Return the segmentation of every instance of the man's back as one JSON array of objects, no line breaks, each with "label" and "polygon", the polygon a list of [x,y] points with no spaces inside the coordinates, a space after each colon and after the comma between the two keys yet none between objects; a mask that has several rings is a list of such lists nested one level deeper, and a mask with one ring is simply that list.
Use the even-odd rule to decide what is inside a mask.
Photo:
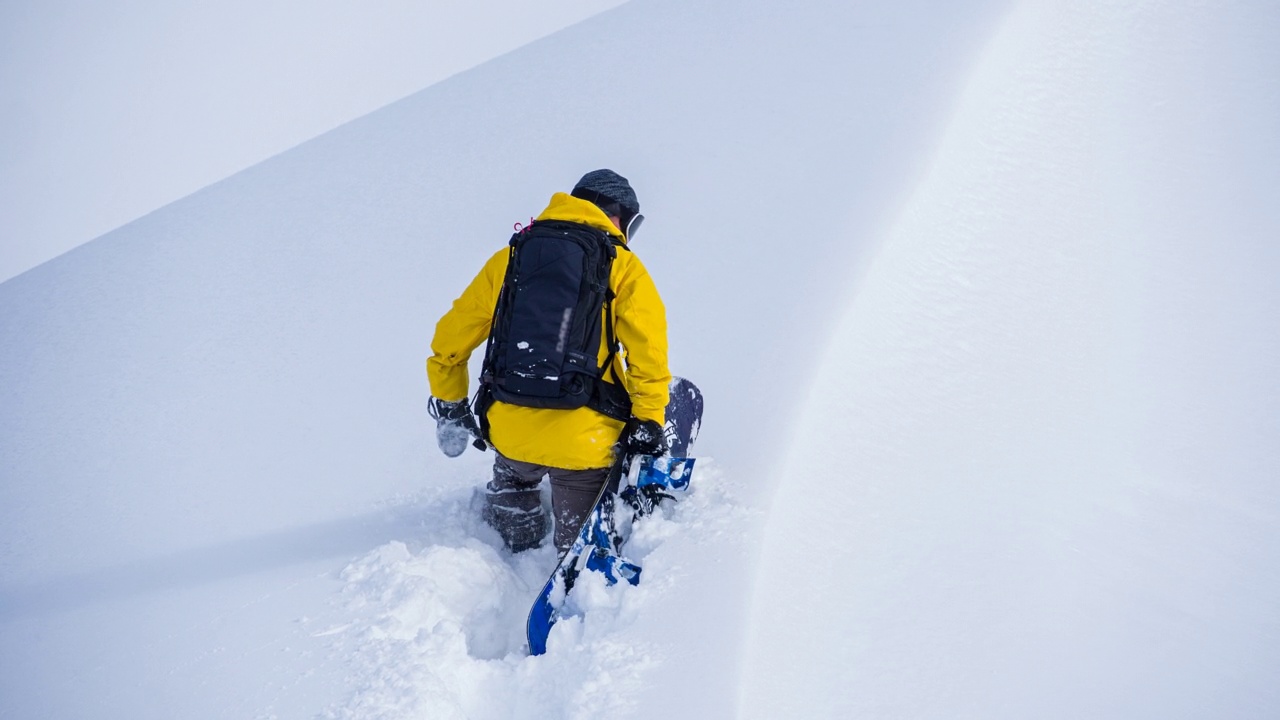
[{"label": "man's back", "polygon": [[[619,251],[611,269],[610,288],[615,294],[612,323],[624,351],[613,361],[615,377],[622,377],[631,397],[634,417],[663,423],[671,376],[668,368],[665,307],[646,268],[633,251]],[[522,461],[571,469],[584,469],[608,466],[612,459],[611,452],[625,424],[584,407],[571,410],[550,410],[495,402],[489,411],[490,441],[505,456]],[[487,339],[510,256],[509,247],[497,251],[438,325],[428,370],[434,396],[444,399],[467,397],[468,380],[466,363],[472,351]],[[564,193],[556,193],[537,221],[556,220],[580,223],[612,234],[626,241],[597,206]],[[608,356],[607,338],[602,334],[597,361],[603,366]]]},{"label": "man's back", "polygon": [[[596,362],[601,379],[620,384],[630,401],[630,417],[624,421],[589,405],[571,408],[530,407],[538,403],[507,395],[479,407],[489,443],[496,451],[493,480],[487,486],[485,517],[502,535],[505,543],[515,552],[538,545],[547,530],[538,489],[543,476],[551,477],[556,546],[569,543],[620,454],[661,454],[666,451],[663,429],[671,379],[667,358],[666,310],[650,275],[638,257],[624,246],[641,222],[638,202],[626,179],[606,169],[586,174],[570,194],[556,193],[535,223],[571,223],[610,235],[620,247],[609,269],[610,300],[600,306],[600,327],[613,330],[599,333]],[[475,349],[490,337],[513,250],[507,247],[494,254],[437,325],[427,370],[441,426],[477,427],[468,404],[468,360]]]}]

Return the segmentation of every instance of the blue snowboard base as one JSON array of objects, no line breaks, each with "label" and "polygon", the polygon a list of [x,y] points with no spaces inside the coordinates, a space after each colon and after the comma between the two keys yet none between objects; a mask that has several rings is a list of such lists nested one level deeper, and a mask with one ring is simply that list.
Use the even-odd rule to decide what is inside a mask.
[{"label": "blue snowboard base", "polygon": [[551,628],[560,617],[567,597],[579,575],[586,570],[601,573],[609,586],[623,580],[634,586],[640,582],[641,567],[625,558],[620,551],[623,540],[619,535],[616,522],[619,500],[623,505],[623,512],[631,511],[633,521],[654,513],[664,499],[673,499],[688,489],[695,458],[681,458],[640,456],[628,476],[624,485],[617,495],[603,488],[592,511],[572,545],[564,554],[534,602],[527,620],[527,633],[530,655],[540,655],[546,652],[546,644]]}]

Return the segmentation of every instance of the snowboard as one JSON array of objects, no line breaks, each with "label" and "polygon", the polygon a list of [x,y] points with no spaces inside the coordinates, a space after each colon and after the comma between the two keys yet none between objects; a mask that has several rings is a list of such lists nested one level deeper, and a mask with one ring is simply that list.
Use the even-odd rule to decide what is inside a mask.
[{"label": "snowboard", "polygon": [[594,506],[570,548],[564,553],[532,605],[526,627],[530,655],[545,654],[547,639],[578,577],[586,571],[601,573],[611,586],[622,580],[634,586],[640,582],[641,567],[625,558],[621,551],[624,540],[619,531],[619,512],[631,515],[626,526],[656,511],[664,500],[675,500],[688,489],[695,460],[685,456],[700,430],[703,400],[699,389],[684,378],[674,378],[671,384],[665,431],[671,451],[671,456],[622,458],[596,498]]}]

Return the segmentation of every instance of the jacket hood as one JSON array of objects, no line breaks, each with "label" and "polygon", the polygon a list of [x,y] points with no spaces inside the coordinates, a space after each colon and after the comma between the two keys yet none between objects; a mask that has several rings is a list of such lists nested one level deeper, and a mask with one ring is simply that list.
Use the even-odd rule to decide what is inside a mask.
[{"label": "jacket hood", "polygon": [[553,195],[547,207],[535,220],[556,220],[583,224],[607,232],[625,243],[626,239],[624,235],[601,209],[592,202],[574,197],[568,193],[558,192]]}]

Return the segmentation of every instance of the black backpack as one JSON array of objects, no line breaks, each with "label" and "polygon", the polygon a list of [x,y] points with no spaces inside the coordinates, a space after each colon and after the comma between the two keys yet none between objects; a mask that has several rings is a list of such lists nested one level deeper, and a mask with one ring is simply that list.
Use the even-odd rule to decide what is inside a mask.
[{"label": "black backpack", "polygon": [[[509,262],[495,310],[484,359],[477,410],[484,436],[488,437],[487,409],[493,400],[533,408],[573,409],[585,406],[624,422],[631,416],[630,396],[621,384],[604,380],[613,366],[618,344],[612,326],[614,293],[609,286],[611,267],[619,249],[627,247],[609,233],[576,222],[539,220],[511,237]],[[608,355],[602,368],[597,364],[602,333],[606,333]]]}]

